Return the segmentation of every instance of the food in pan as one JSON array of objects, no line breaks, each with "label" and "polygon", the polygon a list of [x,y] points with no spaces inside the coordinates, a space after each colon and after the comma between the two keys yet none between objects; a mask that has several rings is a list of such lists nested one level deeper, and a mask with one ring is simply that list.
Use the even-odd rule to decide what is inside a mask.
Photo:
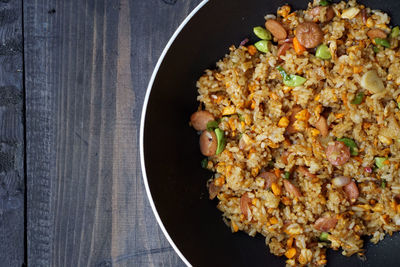
[{"label": "food in pan", "polygon": [[259,40],[250,45],[247,39],[238,47],[230,47],[228,56],[217,62],[215,70],[207,70],[197,83],[199,108],[191,117],[191,125],[200,133],[200,151],[206,157],[202,162],[203,167],[213,172],[212,177],[207,183],[210,199],[218,199],[218,209],[223,213],[223,219],[233,232],[243,231],[253,236],[258,233],[264,236],[272,254],[287,257],[286,265],[326,265],[326,249],[342,250],[342,255],[349,256],[356,253],[363,258],[363,235],[370,236],[371,242],[376,243],[400,229],[400,72],[399,27],[390,26],[390,17],[381,11],[368,8],[353,1],[334,3],[323,0],[316,0],[305,10],[292,10],[288,4],[278,8],[277,14],[265,15],[265,25],[254,27],[253,31]]}]

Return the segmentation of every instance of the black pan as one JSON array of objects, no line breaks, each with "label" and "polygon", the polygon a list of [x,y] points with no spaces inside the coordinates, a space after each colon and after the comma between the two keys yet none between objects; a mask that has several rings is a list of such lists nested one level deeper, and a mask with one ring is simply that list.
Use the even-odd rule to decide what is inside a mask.
[{"label": "black pan", "polygon": [[[308,1],[236,0],[212,0],[201,3],[197,11],[185,25],[160,60],[151,80],[142,116],[141,135],[141,149],[143,173],[150,200],[161,227],[175,249],[185,262],[194,266],[284,266],[284,259],[270,254],[262,236],[253,238],[241,232],[232,234],[222,221],[221,214],[216,208],[217,201],[209,201],[205,184],[212,174],[201,168],[200,163],[203,158],[199,151],[197,134],[188,124],[190,115],[195,111],[198,105],[196,101],[197,92],[195,84],[206,68],[215,68],[215,62],[226,54],[230,45],[238,45],[244,38],[252,36],[252,26],[263,25],[265,14],[276,12],[277,8],[288,2],[295,9],[306,9]],[[363,262],[357,256],[345,257],[336,252],[328,252],[328,266],[400,266],[400,236],[396,234],[375,245],[369,243],[365,246],[367,260]],[[373,9],[380,9],[392,15],[392,24],[400,24],[400,1],[393,0],[377,1],[360,1]]]}]

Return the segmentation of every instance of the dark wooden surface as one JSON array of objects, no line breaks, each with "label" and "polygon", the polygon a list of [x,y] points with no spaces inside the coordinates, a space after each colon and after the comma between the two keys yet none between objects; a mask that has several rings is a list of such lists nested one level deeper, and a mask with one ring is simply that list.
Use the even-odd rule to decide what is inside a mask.
[{"label": "dark wooden surface", "polygon": [[[167,242],[156,222],[145,193],[141,173],[138,147],[140,114],[148,81],[156,62],[169,38],[181,22],[201,0],[145,0],[32,0],[23,2],[26,118],[27,246],[27,262],[29,266],[183,266],[182,262]],[[16,79],[4,85],[15,85],[18,92],[20,88],[20,74],[16,74]],[[13,137],[21,144],[19,135],[13,132]]]},{"label": "dark wooden surface", "polygon": [[23,101],[23,59],[22,54],[23,50],[22,29],[22,2],[19,0],[0,0],[0,266],[22,266],[24,259],[24,156]]}]

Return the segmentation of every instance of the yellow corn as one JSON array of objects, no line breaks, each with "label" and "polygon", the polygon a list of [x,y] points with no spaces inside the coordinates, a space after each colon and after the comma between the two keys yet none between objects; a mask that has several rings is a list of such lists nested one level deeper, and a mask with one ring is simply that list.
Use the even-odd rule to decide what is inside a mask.
[{"label": "yellow corn", "polygon": [[400,214],[400,205],[396,205],[396,212]]},{"label": "yellow corn", "polygon": [[253,99],[251,102],[251,109],[254,110],[256,106],[256,103]]},{"label": "yellow corn", "polygon": [[383,208],[382,204],[379,203],[373,207],[372,210],[375,212],[379,212],[383,211]]},{"label": "yellow corn", "polygon": [[273,182],[271,185],[272,192],[273,192],[275,196],[280,196],[281,194],[281,189],[279,185],[277,183]]},{"label": "yellow corn", "polygon": [[251,172],[252,176],[255,177],[257,176],[259,172],[259,168],[257,167],[256,167],[252,169]]},{"label": "yellow corn", "polygon": [[344,116],[346,115],[343,113],[339,113],[334,116],[338,119],[345,117]]},{"label": "yellow corn", "polygon": [[221,176],[219,177],[214,180],[214,184],[217,186],[222,186],[225,182],[225,177],[223,176]]},{"label": "yellow corn", "polygon": [[257,206],[258,200],[259,199],[255,198],[253,199],[252,200],[252,204],[255,206]]},{"label": "yellow corn", "polygon": [[306,121],[309,119],[309,114],[307,109],[303,109],[305,110],[302,110],[295,115],[295,117],[297,120]]},{"label": "yellow corn", "polygon": [[319,101],[321,96],[319,93],[314,99],[315,101]]},{"label": "yellow corn", "polygon": [[250,55],[255,55],[257,52],[257,48],[253,45],[251,45],[247,47],[248,51]]},{"label": "yellow corn", "polygon": [[320,132],[318,129],[312,128],[311,132],[312,136],[316,137],[317,136],[321,133]]},{"label": "yellow corn", "polygon": [[282,199],[282,203],[287,206],[288,206],[292,203],[291,202],[290,198],[286,197],[283,197]]},{"label": "yellow corn", "polygon": [[297,252],[295,248],[290,248],[286,251],[285,256],[289,259],[293,258],[296,254],[296,252]]},{"label": "yellow corn", "polygon": [[232,226],[233,232],[237,232],[239,229],[235,222],[233,220],[232,222]]},{"label": "yellow corn", "polygon": [[268,139],[267,144],[270,148],[278,148],[279,146],[279,144],[276,144],[270,140],[269,141]]},{"label": "yellow corn", "polygon": [[273,217],[269,219],[270,223],[273,224],[277,224],[278,222],[277,218]]},{"label": "yellow corn", "polygon": [[362,72],[363,68],[362,66],[354,66],[353,69],[353,73],[357,74]]},{"label": "yellow corn", "polygon": [[226,116],[227,115],[231,115],[235,114],[236,111],[234,106],[228,106],[224,108],[222,112],[222,115]]},{"label": "yellow corn", "polygon": [[286,128],[289,124],[289,119],[287,117],[283,117],[279,120],[278,125],[279,127]]}]

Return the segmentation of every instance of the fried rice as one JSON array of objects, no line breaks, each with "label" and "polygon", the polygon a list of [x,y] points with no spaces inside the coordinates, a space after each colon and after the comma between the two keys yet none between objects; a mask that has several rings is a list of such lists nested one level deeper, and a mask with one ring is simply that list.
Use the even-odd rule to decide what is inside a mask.
[{"label": "fried rice", "polygon": [[[286,257],[287,266],[304,265],[318,266],[327,264],[326,249],[342,250],[344,256],[356,254],[363,256],[363,236],[371,236],[371,242],[376,243],[400,229],[400,179],[399,174],[400,152],[400,88],[400,54],[398,37],[393,32],[388,15],[378,10],[372,10],[353,1],[337,3],[321,7],[322,1],[315,0],[306,10],[292,11],[288,5],[279,8],[276,14],[265,15],[266,21],[273,20],[281,25],[288,35],[278,41],[272,28],[273,39],[265,53],[256,50],[253,45],[231,46],[226,56],[216,63],[216,69],[208,71],[197,81],[199,109],[208,112],[207,129],[203,126],[196,129],[208,133],[207,141],[217,142],[206,147],[204,166],[213,172],[213,177],[207,183],[211,198],[216,198],[225,222],[232,232],[243,231],[252,236],[262,234],[271,253]],[[299,35],[300,25],[306,22],[317,24],[322,34],[317,45],[326,45],[331,59],[322,59],[316,56],[316,47],[307,48]],[[294,86],[285,82],[285,74],[305,78],[302,84]],[[213,135],[218,128],[223,136]],[[333,10],[333,18],[325,17]],[[279,51],[286,42],[286,51]],[[192,125],[196,123],[192,117]]]}]

